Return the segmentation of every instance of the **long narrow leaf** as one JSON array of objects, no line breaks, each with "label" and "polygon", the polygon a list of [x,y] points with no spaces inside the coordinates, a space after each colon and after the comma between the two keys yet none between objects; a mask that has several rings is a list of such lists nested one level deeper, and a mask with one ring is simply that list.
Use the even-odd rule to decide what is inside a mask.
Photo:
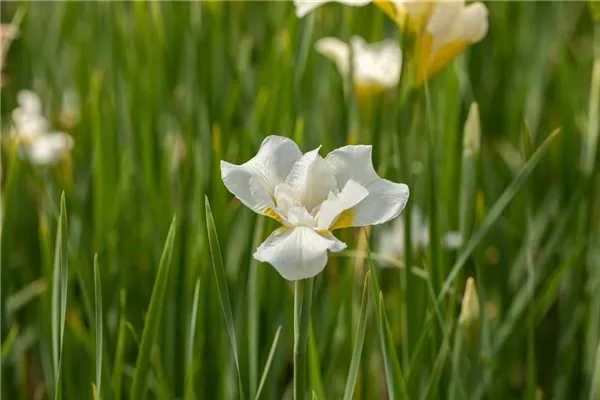
[{"label": "long narrow leaf", "polygon": [[96,318],[95,323],[96,347],[96,398],[101,400],[101,382],[103,342],[103,330],[102,307],[102,297],[101,282],[98,263],[98,255],[95,253],[94,262],[94,277],[95,299],[95,314]]},{"label": "long narrow leaf", "polygon": [[194,292],[192,306],[192,311],[190,319],[190,327],[186,352],[186,360],[185,395],[184,399],[193,399],[194,395],[194,386],[193,382],[194,370],[193,354],[195,339],[198,305],[200,286],[200,281],[199,278],[196,282]]},{"label": "long narrow leaf", "polygon": [[230,301],[229,293],[226,280],[225,269],[223,263],[215,225],[209,202],[207,197],[205,197],[206,221],[213,268],[215,275],[221,306],[233,352],[238,376],[239,396],[242,400],[244,397],[243,382],[240,369],[233,316]]},{"label": "long narrow leaf", "polygon": [[60,212],[56,239],[54,261],[52,301],[52,348],[53,352],[54,382],[55,399],[60,398],[60,376],[64,330],[66,311],[68,275],[68,234],[65,195],[63,191],[61,198]]},{"label": "long narrow leaf", "polygon": [[367,312],[370,298],[369,293],[369,278],[372,271],[368,271],[365,277],[358,325],[348,377],[346,383],[343,400],[352,400],[358,372],[365,337],[367,320]]},{"label": "long narrow leaf", "polygon": [[264,386],[275,352],[279,338],[281,330],[281,326],[279,326],[275,334],[265,365],[261,379],[256,393],[255,400],[259,400],[261,392]]},{"label": "long narrow leaf", "polygon": [[136,400],[145,398],[148,376],[150,368],[152,351],[156,338],[161,319],[163,304],[167,287],[167,281],[169,273],[176,229],[176,218],[174,217],[171,224],[163,250],[156,278],[151,297],[145,325],[143,331],[132,384],[130,398]]}]

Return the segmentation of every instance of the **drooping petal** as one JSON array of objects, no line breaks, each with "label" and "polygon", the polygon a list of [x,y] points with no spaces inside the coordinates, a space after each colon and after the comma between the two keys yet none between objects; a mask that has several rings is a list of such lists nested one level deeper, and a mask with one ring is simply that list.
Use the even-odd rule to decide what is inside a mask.
[{"label": "drooping petal", "polygon": [[309,278],[315,276],[323,270],[327,263],[327,251],[338,252],[346,248],[345,244],[330,234],[322,234],[309,227],[301,227],[291,228],[283,227],[276,230],[262,243],[254,254],[254,259],[271,264],[280,274],[284,278],[291,281]]},{"label": "drooping petal", "polygon": [[56,163],[62,159],[72,148],[74,144],[74,140],[71,136],[64,133],[59,132],[57,133],[48,133],[36,137],[27,144],[26,153],[32,163],[38,165],[51,165]]},{"label": "drooping petal", "polygon": [[476,2],[465,7],[459,17],[455,25],[457,31],[456,35],[472,44],[481,41],[487,33],[488,29],[488,11],[486,6],[480,2]]},{"label": "drooping petal", "polygon": [[[269,136],[263,142],[256,156],[242,165],[234,165],[221,160],[221,174],[223,182],[229,191],[244,204],[255,212],[265,215],[269,215],[268,204],[265,204],[265,199],[272,199],[277,185],[283,182],[295,163],[302,155],[297,145],[290,139],[278,136]],[[251,178],[255,178],[252,190],[250,183]]]},{"label": "drooping petal", "polygon": [[339,185],[345,185],[349,178],[364,186],[369,193],[368,196],[351,209],[352,215],[351,219],[346,218],[338,220],[331,229],[338,229],[351,226],[364,226],[384,223],[398,216],[405,206],[409,196],[409,190],[407,185],[393,182],[380,178],[373,168],[371,157],[372,146],[346,146],[331,152],[325,160],[331,165]]},{"label": "drooping petal", "polygon": [[336,220],[341,217],[343,212],[350,209],[355,206],[368,196],[368,192],[364,187],[353,180],[350,179],[338,195],[336,195],[331,191],[327,199],[322,204],[318,216],[317,228],[320,230],[329,230]]},{"label": "drooping petal", "polygon": [[329,165],[318,153],[320,146],[316,149],[306,153],[295,163],[285,181],[291,188],[298,203],[305,207],[310,212],[317,206],[327,199],[329,192],[336,190],[337,186],[336,178],[333,174]]},{"label": "drooping petal", "polygon": [[[315,9],[331,1],[325,0],[293,0],[296,8],[296,14],[298,18],[302,18]],[[341,3],[346,5],[360,7],[368,4],[372,0],[337,0],[338,3]]]}]

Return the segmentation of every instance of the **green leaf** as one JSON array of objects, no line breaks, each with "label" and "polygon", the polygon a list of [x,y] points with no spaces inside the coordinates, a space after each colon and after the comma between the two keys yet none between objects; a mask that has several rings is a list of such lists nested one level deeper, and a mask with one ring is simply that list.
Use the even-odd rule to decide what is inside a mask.
[{"label": "green leaf", "polygon": [[514,179],[497,200],[489,211],[486,217],[477,231],[471,238],[455,263],[446,279],[438,296],[438,304],[442,301],[449,292],[453,283],[471,255],[477,246],[483,239],[486,234],[501,216],[506,207],[518,192],[532,172],[549,149],[551,143],[560,131],[556,129],[548,136],[526,163]]},{"label": "green leaf", "polygon": [[200,280],[198,279],[195,285],[192,306],[188,339],[186,355],[186,360],[185,395],[185,399],[193,400],[194,396],[194,353],[194,348],[197,318],[199,298]]},{"label": "green leaf", "polygon": [[176,218],[174,216],[165,242],[159,266],[155,283],[153,289],[143,331],[131,389],[130,398],[135,399],[144,399],[147,391],[147,384],[151,361],[151,357],[159,326],[161,322],[161,316],[167,285],[176,230]]},{"label": "green leaf", "polygon": [[95,314],[96,318],[95,323],[96,347],[96,399],[101,399],[101,383],[102,363],[103,341],[103,329],[102,306],[102,295],[101,282],[98,261],[98,255],[95,253],[94,262],[94,271],[95,305]]},{"label": "green leaf", "polygon": [[52,341],[54,376],[54,383],[55,399],[59,399],[61,391],[61,382],[60,375],[65,321],[68,286],[68,238],[67,217],[65,197],[64,191],[61,196],[60,211],[55,248],[53,278],[52,303]]},{"label": "green leaf", "polygon": [[124,361],[124,356],[126,341],[126,320],[125,316],[126,296],[125,290],[120,290],[120,314],[118,327],[116,351],[113,371],[113,375],[111,379],[111,383],[114,395],[116,400],[120,400],[122,387],[121,389]]},{"label": "green leaf", "polygon": [[367,321],[367,312],[370,298],[369,293],[369,278],[372,271],[368,271],[365,276],[359,319],[354,347],[351,360],[350,368],[344,392],[343,400],[352,400],[356,383],[365,336]]},{"label": "green leaf", "polygon": [[237,371],[238,377],[239,395],[242,400],[244,397],[243,382],[239,363],[233,315],[231,307],[229,293],[226,280],[225,269],[223,263],[215,225],[208,198],[205,195],[205,201],[206,219],[209,243],[213,267],[215,275],[219,297],[233,353]]},{"label": "green leaf", "polygon": [[255,400],[259,399],[267,377],[275,352],[279,338],[281,330],[281,326],[279,326],[275,334],[268,356],[265,365],[263,372],[258,388],[255,398]]}]

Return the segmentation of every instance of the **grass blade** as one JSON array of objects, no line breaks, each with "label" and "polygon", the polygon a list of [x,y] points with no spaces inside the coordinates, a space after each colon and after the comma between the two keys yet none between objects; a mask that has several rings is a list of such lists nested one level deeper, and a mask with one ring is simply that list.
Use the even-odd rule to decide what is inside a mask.
[{"label": "grass blade", "polygon": [[[383,297],[378,281],[371,255],[370,246],[367,245],[368,262],[370,267],[372,296],[378,299],[378,303],[374,308],[384,365],[388,394],[391,399],[408,399],[405,382],[393,342],[393,338],[391,334],[385,312]],[[367,237],[367,243],[369,242]]]},{"label": "grass blade", "polygon": [[121,396],[121,387],[124,362],[124,354],[126,342],[126,320],[125,316],[126,296],[125,290],[121,290],[120,295],[120,313],[118,329],[117,343],[114,366],[112,379],[111,380],[112,389],[116,400],[120,400]]},{"label": "grass blade", "polygon": [[361,356],[365,338],[367,318],[367,312],[369,305],[369,279],[371,271],[368,271],[365,277],[359,318],[359,322],[356,335],[356,339],[351,360],[350,368],[345,388],[343,400],[352,400],[360,363]]},{"label": "grass blade", "polygon": [[514,179],[497,200],[489,211],[486,217],[477,231],[471,238],[455,263],[446,279],[438,296],[438,304],[443,300],[450,290],[453,283],[471,255],[476,247],[499,218],[506,207],[519,191],[522,186],[548,150],[553,140],[561,130],[555,130],[548,136],[526,163]]},{"label": "grass blade", "polygon": [[130,398],[135,399],[143,399],[147,391],[146,387],[150,368],[152,351],[156,338],[161,317],[164,299],[167,288],[167,281],[169,273],[176,229],[176,217],[174,217],[171,224],[163,250],[154,286],[151,297],[145,324],[142,336],[131,389]]},{"label": "grass blade", "polygon": [[194,386],[193,382],[194,370],[193,354],[195,338],[199,296],[200,284],[200,280],[198,279],[195,284],[190,322],[190,329],[188,338],[186,360],[186,367],[185,392],[185,399],[194,399]]},{"label": "grass blade", "polygon": [[96,399],[101,399],[101,374],[102,370],[103,334],[102,304],[102,299],[101,282],[98,263],[98,255],[95,253],[94,262],[94,277],[95,299],[95,314],[96,318],[95,323],[96,347]]},{"label": "grass blade", "polygon": [[261,379],[256,393],[255,400],[259,399],[263,388],[273,359],[278,342],[281,330],[281,326],[279,326],[275,334],[268,356],[265,365]]},{"label": "grass blade", "polygon": [[206,220],[211,256],[221,305],[229,337],[234,355],[235,362],[238,375],[238,382],[240,399],[244,398],[243,382],[240,369],[233,316],[230,301],[229,293],[226,280],[225,269],[223,263],[215,225],[209,202],[207,197],[205,197]]},{"label": "grass blade", "polygon": [[55,249],[52,298],[52,342],[55,394],[54,399],[60,398],[60,374],[66,310],[68,277],[68,236],[66,206],[64,191],[61,196],[61,201]]}]

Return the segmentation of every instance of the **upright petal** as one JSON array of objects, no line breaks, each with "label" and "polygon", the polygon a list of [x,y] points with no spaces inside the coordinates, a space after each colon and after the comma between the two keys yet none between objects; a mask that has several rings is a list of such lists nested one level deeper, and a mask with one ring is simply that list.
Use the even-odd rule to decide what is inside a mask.
[{"label": "upright petal", "polygon": [[352,36],[351,42],[355,58],[354,80],[356,85],[375,85],[385,89],[391,88],[397,85],[400,77],[402,62],[402,53],[396,41],[390,39],[386,39],[378,43],[368,44],[360,36]]},{"label": "upright petal", "polygon": [[305,153],[294,165],[285,181],[292,189],[295,197],[300,205],[304,206],[310,213],[313,209],[327,199],[329,192],[337,190],[337,183],[329,165],[318,153],[320,147],[312,151]]},{"label": "upright petal", "polygon": [[283,227],[276,230],[262,243],[254,254],[254,259],[271,264],[280,274],[284,278],[291,281],[309,278],[315,276],[324,269],[327,263],[327,251],[338,252],[345,249],[346,245],[330,234],[322,234],[309,227],[301,227],[291,228]]},{"label": "upright petal", "polygon": [[[277,136],[269,136],[263,142],[256,156],[242,165],[234,165],[221,160],[221,177],[228,190],[244,204],[256,212],[265,215],[269,215],[269,205],[265,203],[265,199],[272,199],[277,185],[283,182],[295,163],[302,155],[296,144],[288,138]],[[250,181],[254,177],[252,186]]]},{"label": "upright petal", "polygon": [[332,225],[340,218],[343,212],[350,209],[355,206],[368,196],[368,192],[363,186],[352,180],[348,180],[346,184],[339,194],[338,196],[331,192],[330,193],[327,200],[322,203],[318,216],[317,228],[320,230],[329,230]]},{"label": "upright petal", "polygon": [[352,213],[352,219],[345,218],[338,220],[331,229],[338,229],[350,226],[364,226],[384,223],[398,216],[408,201],[409,191],[407,185],[393,182],[380,178],[373,168],[371,157],[371,146],[345,146],[330,153],[326,158],[333,170],[339,185],[345,185],[348,180],[352,179],[366,188],[369,193],[367,197],[351,209]]},{"label": "upright petal", "polygon": [[455,25],[458,32],[456,34],[460,39],[468,41],[470,43],[476,43],[482,40],[488,32],[488,11],[485,5],[479,1],[468,5],[464,8]]}]

